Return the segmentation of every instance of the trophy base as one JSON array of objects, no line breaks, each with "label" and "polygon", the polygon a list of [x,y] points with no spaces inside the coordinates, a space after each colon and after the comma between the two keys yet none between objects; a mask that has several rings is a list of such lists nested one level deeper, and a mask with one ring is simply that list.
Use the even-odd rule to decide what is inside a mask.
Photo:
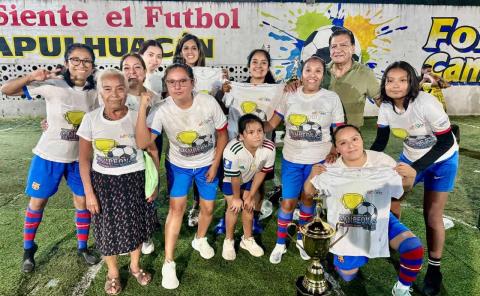
[{"label": "trophy base", "polygon": [[309,291],[303,286],[304,276],[300,276],[302,277],[298,277],[296,281],[296,286],[297,296],[327,296],[334,295],[331,290],[331,285],[330,285],[327,280],[326,283],[328,287],[328,289],[322,293],[317,292],[313,292],[313,293]]}]

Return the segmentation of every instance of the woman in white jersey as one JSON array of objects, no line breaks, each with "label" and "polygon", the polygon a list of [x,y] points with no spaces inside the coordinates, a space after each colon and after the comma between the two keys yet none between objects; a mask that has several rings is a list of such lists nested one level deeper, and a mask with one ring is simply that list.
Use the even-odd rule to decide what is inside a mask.
[{"label": "woman in white jersey", "polygon": [[138,51],[145,63],[147,72],[144,84],[146,88],[147,88],[159,95],[161,95],[163,91],[163,75],[159,72],[155,72],[160,68],[162,60],[163,54],[163,48],[161,44],[156,40],[147,40],[142,43],[142,45]]},{"label": "woman in white jersey", "polygon": [[[286,133],[283,150],[282,169],[282,200],[278,215],[277,243],[270,256],[270,262],[274,264],[280,263],[282,255],[286,252],[287,225],[292,221],[294,209],[302,191],[303,185],[310,172],[312,165],[326,161],[334,161],[336,154],[331,142],[330,129],[344,124],[344,114],[340,99],[336,93],[320,88],[326,63],[316,55],[306,60],[303,66],[301,78],[303,86],[298,88],[295,93],[289,93],[275,110],[274,114],[267,124],[267,131],[271,130],[279,125],[281,121],[285,122]],[[314,206],[311,197],[304,197],[300,206],[300,224],[304,224],[311,220],[313,216]],[[309,259],[308,255],[299,247],[301,257],[305,260]],[[297,244],[302,245],[301,235],[298,233]]]},{"label": "woman in white jersey", "polygon": [[245,114],[238,120],[238,129],[239,133],[238,138],[230,140],[223,153],[224,171],[225,176],[222,190],[228,204],[226,214],[226,236],[223,244],[222,257],[226,260],[234,260],[236,256],[234,245],[234,232],[239,213],[242,212],[243,234],[240,244],[240,247],[248,251],[252,256],[259,257],[264,254],[263,249],[256,243],[252,233],[253,211],[259,194],[258,190],[263,182],[267,173],[273,170],[273,166],[275,161],[275,146],[273,142],[264,138],[263,121],[255,115],[251,114]]},{"label": "woman in white jersey", "polygon": [[223,150],[228,140],[226,129],[226,118],[221,109],[212,96],[205,94],[193,94],[194,78],[192,69],[186,64],[172,64],[166,69],[164,80],[167,87],[169,96],[155,111],[149,115],[147,125],[146,111],[149,101],[147,96],[143,97],[140,105],[136,136],[137,144],[140,148],[146,147],[165,132],[169,140],[169,148],[166,164],[170,201],[169,210],[165,226],[165,261],[162,268],[162,286],[168,289],[174,289],[178,287],[179,283],[176,273],[174,258],[175,247],[186,206],[188,192],[194,179],[197,184],[200,195],[200,212],[197,232],[191,246],[200,253],[201,257],[208,259],[214,257],[214,249],[208,244],[206,233],[212,218],[218,180],[216,176],[222,157]]},{"label": "woman in white jersey", "polygon": [[[416,183],[424,181],[424,216],[429,257],[427,273],[424,282],[423,292],[428,295],[435,295],[439,293],[443,276],[440,271],[440,264],[445,238],[445,232],[443,222],[443,211],[448,198],[448,193],[453,190],[456,175],[458,168],[458,146],[452,132],[449,118],[436,98],[430,94],[419,91],[419,82],[414,68],[406,62],[400,61],[389,65],[384,73],[381,83],[381,95],[382,103],[379,110],[377,136],[371,150],[383,151],[387,145],[390,133],[403,140],[403,151],[400,157],[400,161],[408,163],[417,171]],[[393,208],[396,214],[400,215],[399,202]]]},{"label": "woman in white jersey", "polygon": [[[403,195],[403,187],[408,190],[412,187],[416,175],[415,170],[405,163],[398,164],[389,156],[384,153],[364,149],[362,136],[359,129],[352,125],[345,125],[337,128],[332,136],[336,150],[341,156],[336,162],[326,166],[315,164],[304,186],[305,194],[311,196],[315,194],[316,189],[325,191],[329,193],[324,204],[328,214],[327,219],[330,224],[335,225],[341,217],[351,227],[344,238],[340,240],[330,251],[334,254],[334,264],[338,273],[344,281],[350,281],[355,278],[360,268],[368,262],[369,258],[384,257],[389,257],[389,247],[399,252],[400,262],[398,280],[391,291],[393,296],[408,296],[412,285],[421,269],[423,258],[423,247],[420,240],[390,212],[390,201],[392,197],[399,198]],[[366,216],[361,211],[365,209],[369,210]],[[336,237],[343,231],[342,227]],[[350,167],[357,170],[349,171]],[[355,216],[357,219],[348,219]]]},{"label": "woman in white jersey", "polygon": [[95,264],[100,260],[88,252],[87,245],[90,222],[90,213],[86,208],[84,191],[78,168],[78,137],[76,133],[84,114],[96,108],[97,104],[97,97],[93,75],[95,56],[93,50],[87,45],[75,43],[69,46],[64,54],[66,71],[63,75],[59,76],[54,72],[43,69],[36,70],[25,76],[9,81],[3,85],[1,91],[7,95],[24,95],[29,99],[37,95],[44,96],[46,103],[46,110],[49,127],[45,130],[33,151],[34,155],[31,162],[25,193],[31,197],[25,214],[24,235],[24,252],[22,268],[23,272],[32,272],[35,267],[34,255],[37,250],[37,246],[34,241],[36,232],[43,216],[43,212],[49,197],[56,193],[63,176],[72,192],[75,209],[75,219],[77,230],[78,254],[83,257],[88,264]]},{"label": "woman in white jersey", "polygon": [[[146,201],[145,192],[145,167],[143,151],[137,147],[135,140],[135,127],[137,119],[137,112],[126,106],[128,83],[122,72],[112,69],[100,72],[97,82],[99,92],[104,103],[102,107],[86,114],[78,132],[80,139],[80,171],[85,190],[87,206],[93,216],[95,243],[106,263],[108,271],[105,286],[105,292],[110,295],[117,295],[122,289],[117,261],[118,254],[130,253],[129,272],[137,281],[140,285],[145,286],[151,281],[151,275],[140,268],[139,263],[142,242],[146,241],[151,235],[155,228],[155,212],[149,203],[155,198],[155,194]],[[153,143],[148,148],[150,154],[158,160],[156,148]]]}]

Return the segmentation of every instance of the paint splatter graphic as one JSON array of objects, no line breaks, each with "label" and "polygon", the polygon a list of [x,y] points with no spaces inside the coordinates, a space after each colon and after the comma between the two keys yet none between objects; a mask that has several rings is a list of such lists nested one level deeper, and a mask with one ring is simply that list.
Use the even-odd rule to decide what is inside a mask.
[{"label": "paint splatter graphic", "polygon": [[274,68],[276,77],[291,77],[296,68],[298,74],[297,62],[316,52],[329,61],[328,38],[335,27],[344,27],[353,32],[357,42],[354,57],[373,69],[380,64],[384,64],[383,56],[390,51],[391,38],[396,31],[407,29],[407,26],[398,26],[394,24],[397,17],[385,19],[382,15],[382,9],[375,11],[368,10],[365,14],[349,14],[341,4],[331,4],[322,8],[314,8],[313,10],[293,9],[287,10],[282,16],[276,16],[264,11],[259,11],[264,18],[259,27],[267,27],[269,37],[272,41],[271,47],[273,55],[280,58],[274,60],[275,64]]}]

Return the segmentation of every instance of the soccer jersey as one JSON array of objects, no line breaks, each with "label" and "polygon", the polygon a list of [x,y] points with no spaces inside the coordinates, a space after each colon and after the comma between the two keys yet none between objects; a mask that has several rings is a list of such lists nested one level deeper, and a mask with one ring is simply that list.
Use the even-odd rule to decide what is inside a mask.
[{"label": "soccer jersey", "polygon": [[[395,137],[403,139],[403,153],[406,158],[413,162],[419,159],[429,151],[435,144],[437,140],[436,136],[450,131],[450,122],[448,116],[442,108],[441,104],[431,95],[420,91],[418,95],[414,101],[410,103],[406,111],[402,113],[396,113],[390,103],[382,103],[380,107],[377,123],[379,127],[389,127]],[[455,139],[454,145],[443,155],[434,162],[439,162],[448,158],[458,150],[458,146]]]},{"label": "soccer jersey", "polygon": [[222,69],[218,68],[202,67],[193,67],[193,71],[195,80],[195,89],[194,87],[195,92],[214,95],[221,89],[223,81],[223,73]]},{"label": "soccer jersey", "polygon": [[167,160],[175,165],[179,167],[191,169],[211,165],[214,158],[216,137],[216,130],[220,130],[226,127],[226,118],[219,105],[213,97],[209,95],[200,93],[194,97],[192,106],[187,109],[182,109],[177,106],[171,97],[167,97],[164,103],[157,106],[156,110],[151,112],[147,119],[147,124],[153,133],[159,135],[165,130],[170,143],[167,155]]},{"label": "soccer jersey", "polygon": [[[128,93],[127,98],[125,105],[130,109],[138,112],[140,104],[141,97],[129,94]],[[152,94],[152,99],[150,105],[150,107],[154,107],[160,104],[163,100],[161,96],[149,90]]]},{"label": "soccer jersey", "polygon": [[262,145],[256,151],[254,156],[245,147],[242,141],[234,139],[228,143],[223,152],[224,168],[224,182],[231,183],[231,177],[240,177],[241,184],[247,183],[252,180],[257,172],[262,172],[267,173],[273,170],[273,166],[275,161],[275,146],[272,141],[265,139]]},{"label": "soccer jersey", "polygon": [[135,129],[138,112],[129,109],[126,115],[122,118],[118,120],[112,121],[105,119],[103,115],[104,111],[104,107],[100,107],[93,111],[86,114],[77,134],[84,139],[92,142],[93,151],[94,157],[92,163],[92,170],[103,174],[112,175],[120,175],[138,171],[145,169],[143,151],[137,147],[135,139]]},{"label": "soccer jersey", "polygon": [[275,110],[276,113],[283,118],[285,123],[286,133],[284,140],[283,157],[290,162],[301,164],[310,164],[317,163],[325,159],[331,148],[331,141],[330,126],[335,127],[344,123],[344,115],[341,103],[338,95],[331,91],[322,89],[314,94],[304,94],[301,86],[296,92],[286,96]]},{"label": "soccer jersey", "polygon": [[[338,241],[330,250],[333,254],[341,256],[364,256],[371,258],[389,256],[389,248],[388,227],[391,198],[399,198],[403,195],[402,179],[390,166],[382,167],[346,168],[336,162],[336,165],[328,167],[327,171],[313,178],[311,182],[317,189],[322,190],[326,193],[327,222],[333,227],[340,223],[349,228],[346,236]],[[333,240],[339,238],[346,231],[345,227],[340,227]]]},{"label": "soccer jersey", "polygon": [[85,113],[89,112],[97,107],[97,94],[96,90],[85,90],[81,87],[71,87],[61,78],[43,81],[33,82],[23,88],[25,94],[29,99],[33,96],[40,95],[44,97],[46,102],[46,119],[48,123],[48,129],[43,132],[36,146],[32,151],[37,155],[44,159],[57,162],[66,163],[74,162],[78,160],[78,137],[76,133],[79,126]]},{"label": "soccer jersey", "polygon": [[160,95],[163,91],[163,74],[159,72],[152,73],[154,74],[147,73],[146,76],[144,83],[144,87],[145,87],[153,92],[158,95]]},{"label": "soccer jersey", "polygon": [[230,92],[226,93],[224,97],[224,103],[229,108],[228,123],[229,140],[235,138],[238,134],[238,121],[241,116],[250,113],[258,116],[264,122],[269,120],[273,115],[274,109],[278,104],[282,97],[283,93],[284,84],[264,84],[256,85],[248,83],[242,83],[230,82],[231,88]]}]

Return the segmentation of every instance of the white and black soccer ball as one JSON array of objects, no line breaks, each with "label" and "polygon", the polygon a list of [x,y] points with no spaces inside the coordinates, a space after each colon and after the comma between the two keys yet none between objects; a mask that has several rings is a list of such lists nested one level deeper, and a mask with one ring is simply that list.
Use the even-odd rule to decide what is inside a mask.
[{"label": "white and black soccer ball", "polygon": [[107,156],[111,158],[113,157],[118,158],[122,157],[125,158],[131,158],[129,159],[136,157],[137,152],[136,151],[133,147],[124,145],[119,145],[115,147],[110,151],[109,151]]},{"label": "white and black soccer ball", "polygon": [[[315,54],[323,59],[327,63],[331,62],[329,47],[329,39],[331,35],[336,29],[341,28],[336,26],[327,25],[318,29],[310,34],[308,38],[304,41],[304,45],[302,49],[301,56],[301,61],[304,61],[310,57]],[[361,49],[358,43],[358,40],[355,36],[356,45],[355,52],[354,57],[353,55],[354,60],[359,61],[361,56]]]},{"label": "white and black soccer ball", "polygon": [[211,134],[206,134],[208,135],[203,135],[198,137],[192,144],[192,147],[198,147],[206,144],[213,141],[211,140],[213,139]]},{"label": "white and black soccer ball", "polygon": [[264,111],[260,109],[256,109],[255,111],[250,114],[252,114],[256,115],[258,117],[263,121],[266,121],[267,120],[267,116],[265,112]]},{"label": "white and black soccer ball", "polygon": [[299,130],[314,133],[318,133],[321,129],[320,125],[318,123],[309,121],[303,124],[299,127]]},{"label": "white and black soccer ball", "polygon": [[369,202],[363,201],[356,209],[358,214],[361,215],[367,215],[373,218],[376,218],[378,211],[377,213],[377,209],[374,205]]}]

